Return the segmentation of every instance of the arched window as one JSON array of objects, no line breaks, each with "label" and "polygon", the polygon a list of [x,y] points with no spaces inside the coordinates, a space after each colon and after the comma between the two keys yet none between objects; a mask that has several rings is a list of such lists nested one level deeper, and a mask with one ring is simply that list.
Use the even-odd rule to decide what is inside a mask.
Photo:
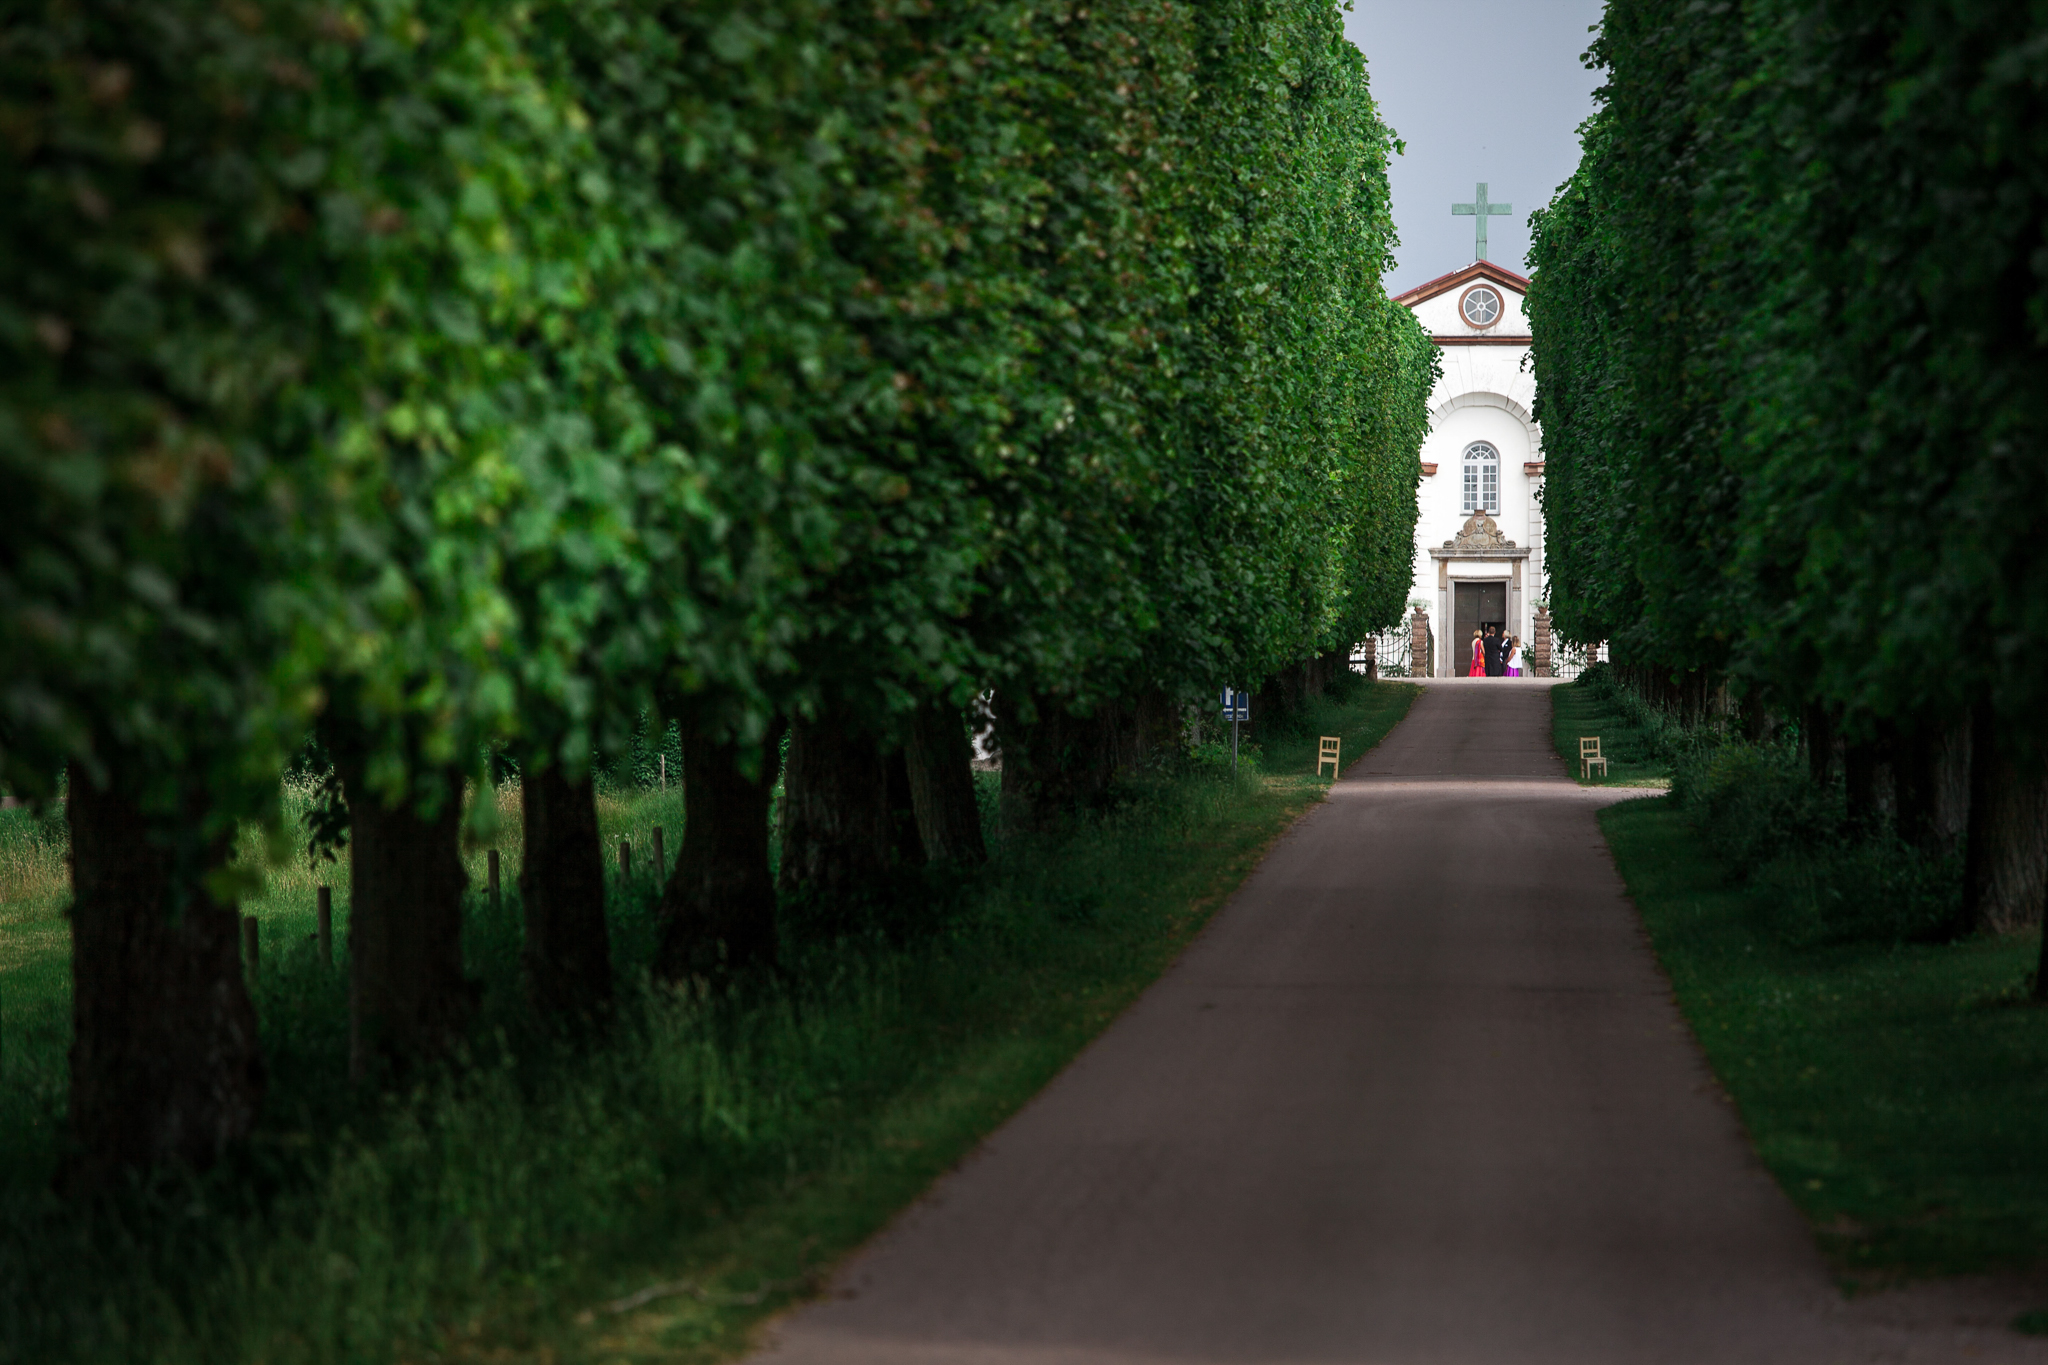
[{"label": "arched window", "polygon": [[1473,442],[1463,453],[1463,511],[1468,514],[1481,510],[1491,514],[1499,513],[1500,458],[1497,450],[1487,442]]}]

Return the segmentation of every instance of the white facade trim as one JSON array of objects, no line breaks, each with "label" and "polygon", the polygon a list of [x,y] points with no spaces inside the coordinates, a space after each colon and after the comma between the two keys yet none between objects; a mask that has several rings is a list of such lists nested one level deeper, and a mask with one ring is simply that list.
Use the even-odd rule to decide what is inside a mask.
[{"label": "white facade trim", "polygon": [[1540,430],[1528,409],[1506,395],[1484,391],[1469,391],[1455,395],[1433,408],[1431,415],[1430,426],[1432,431],[1454,412],[1464,408],[1479,407],[1491,407],[1504,410],[1517,418],[1527,430],[1530,437],[1532,450],[1541,452]]}]

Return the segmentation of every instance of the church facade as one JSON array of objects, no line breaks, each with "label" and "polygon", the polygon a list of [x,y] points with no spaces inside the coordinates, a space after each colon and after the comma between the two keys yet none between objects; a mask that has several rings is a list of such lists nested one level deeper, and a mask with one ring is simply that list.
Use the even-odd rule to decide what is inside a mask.
[{"label": "church facade", "polygon": [[1474,631],[1490,625],[1523,641],[1531,671],[1547,672],[1551,651],[1544,589],[1542,490],[1544,463],[1539,429],[1533,419],[1534,381],[1528,362],[1531,338],[1523,306],[1530,281],[1512,271],[1483,259],[1395,297],[1411,310],[1442,351],[1442,377],[1430,397],[1431,425],[1422,449],[1412,598],[1415,671],[1440,676],[1465,675]]}]

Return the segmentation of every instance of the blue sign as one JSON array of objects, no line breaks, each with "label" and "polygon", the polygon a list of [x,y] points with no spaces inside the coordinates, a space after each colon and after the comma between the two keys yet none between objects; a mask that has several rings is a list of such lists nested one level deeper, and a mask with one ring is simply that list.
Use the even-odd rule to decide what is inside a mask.
[{"label": "blue sign", "polygon": [[1220,706],[1225,719],[1242,722],[1248,722],[1250,718],[1250,695],[1242,690],[1227,688],[1222,690]]}]

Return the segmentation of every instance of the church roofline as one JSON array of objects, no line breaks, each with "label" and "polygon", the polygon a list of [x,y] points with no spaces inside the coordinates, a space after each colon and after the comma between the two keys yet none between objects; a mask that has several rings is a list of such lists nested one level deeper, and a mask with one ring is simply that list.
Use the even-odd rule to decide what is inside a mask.
[{"label": "church roofline", "polygon": [[1480,260],[1468,266],[1417,286],[1395,297],[1395,302],[1411,307],[1478,279],[1487,279],[1525,296],[1532,282],[1525,276],[1489,261]]}]

